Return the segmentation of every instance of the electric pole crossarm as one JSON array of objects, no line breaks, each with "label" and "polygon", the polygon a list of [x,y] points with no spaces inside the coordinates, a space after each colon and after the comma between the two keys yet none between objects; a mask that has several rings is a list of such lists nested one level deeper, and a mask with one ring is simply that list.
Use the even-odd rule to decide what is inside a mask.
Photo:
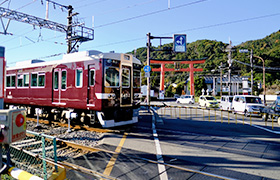
[{"label": "electric pole crossarm", "polygon": [[17,21],[26,23],[37,26],[42,27],[49,29],[54,30],[65,33],[67,29],[67,26],[62,24],[47,20],[23,13],[11,10],[1,7],[0,8],[0,17],[2,17]]}]

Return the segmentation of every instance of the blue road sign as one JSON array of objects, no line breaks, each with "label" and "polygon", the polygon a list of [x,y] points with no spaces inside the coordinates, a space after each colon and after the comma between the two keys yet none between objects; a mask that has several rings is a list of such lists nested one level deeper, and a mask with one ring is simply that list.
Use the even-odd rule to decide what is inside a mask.
[{"label": "blue road sign", "polygon": [[186,52],[186,34],[174,34],[173,38],[174,50],[176,52]]},{"label": "blue road sign", "polygon": [[151,71],[151,67],[147,65],[145,66],[144,67],[144,72],[150,72]]}]

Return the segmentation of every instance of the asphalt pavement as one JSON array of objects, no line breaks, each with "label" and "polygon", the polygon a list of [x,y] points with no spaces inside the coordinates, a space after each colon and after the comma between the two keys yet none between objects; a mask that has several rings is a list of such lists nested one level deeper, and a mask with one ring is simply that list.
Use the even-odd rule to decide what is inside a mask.
[{"label": "asphalt pavement", "polygon": [[[118,134],[110,133],[105,134],[100,142],[99,148],[110,150],[116,153],[97,152],[86,155],[86,163],[81,156],[71,161],[77,161],[82,165],[118,179],[157,179],[161,180],[170,179],[244,179],[279,179],[280,175],[280,137],[276,124],[272,130],[270,126],[253,125],[249,122],[261,122],[261,118],[253,118],[245,117],[243,123],[243,117],[239,115],[228,114],[227,112],[222,112],[204,109],[186,108],[190,105],[182,105],[183,108],[174,107],[170,104],[165,108],[161,102],[149,111],[143,106],[139,111],[139,122],[133,126],[123,127],[123,133]],[[234,119],[238,116],[238,120]]]}]

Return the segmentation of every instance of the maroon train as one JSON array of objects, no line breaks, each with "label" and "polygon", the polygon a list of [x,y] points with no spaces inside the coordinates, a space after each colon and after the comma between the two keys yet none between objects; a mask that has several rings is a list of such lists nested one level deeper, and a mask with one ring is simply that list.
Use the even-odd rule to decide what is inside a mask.
[{"label": "maroon train", "polygon": [[98,122],[104,127],[111,127],[124,125],[138,122],[138,115],[132,112],[136,106],[136,100],[140,94],[140,82],[141,62],[136,58],[129,54],[113,53],[102,53],[98,51],[86,51],[74,53],[64,55],[62,60],[46,62],[39,60],[33,60],[28,63],[24,62],[19,63],[14,67],[7,68],[6,75],[6,96],[4,100],[5,106],[18,106],[27,108],[27,114],[34,115],[37,107],[51,119],[60,120],[65,121],[67,113],[72,112],[76,115],[75,120],[90,124]]}]

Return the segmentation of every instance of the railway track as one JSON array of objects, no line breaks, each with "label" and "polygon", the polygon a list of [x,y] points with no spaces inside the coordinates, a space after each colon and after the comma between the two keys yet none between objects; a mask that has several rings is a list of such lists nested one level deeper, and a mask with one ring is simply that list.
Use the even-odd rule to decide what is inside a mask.
[{"label": "railway track", "polygon": [[[100,128],[89,127],[86,125],[70,125],[70,128],[74,130],[84,130],[93,132],[102,133],[121,133],[124,131],[108,129]],[[51,121],[51,122],[48,120],[39,119],[39,125],[41,124],[46,125],[50,127],[61,127],[68,128],[68,124],[63,123],[55,121]],[[28,122],[29,121],[37,123],[37,119],[33,118],[26,118]]]}]

